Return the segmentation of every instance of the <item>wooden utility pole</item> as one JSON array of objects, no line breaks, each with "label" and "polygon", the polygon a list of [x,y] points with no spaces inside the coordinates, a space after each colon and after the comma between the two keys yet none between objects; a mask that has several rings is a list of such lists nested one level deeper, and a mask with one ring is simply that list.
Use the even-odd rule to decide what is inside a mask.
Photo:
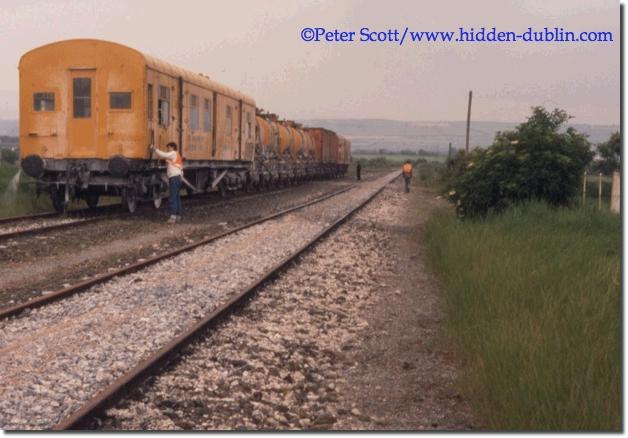
[{"label": "wooden utility pole", "polygon": [[469,91],[468,110],[467,118],[466,137],[466,147],[465,147],[467,154],[469,151],[469,146],[470,126],[471,105],[472,103],[472,91]]}]

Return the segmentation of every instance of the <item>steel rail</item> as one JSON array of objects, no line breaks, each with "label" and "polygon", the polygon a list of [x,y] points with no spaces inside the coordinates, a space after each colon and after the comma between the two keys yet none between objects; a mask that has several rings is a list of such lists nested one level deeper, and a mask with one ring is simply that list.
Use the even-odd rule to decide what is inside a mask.
[{"label": "steel rail", "polygon": [[[30,228],[7,233],[0,234],[0,241],[21,237],[42,234],[51,231],[61,230],[73,226],[80,226],[89,224],[104,220],[108,218],[105,214],[110,210],[114,210],[121,207],[117,204],[111,204],[98,207],[99,210],[90,209],[76,210],[76,212],[83,213],[95,213],[99,215],[94,217],[90,217],[80,220],[82,215],[75,215],[68,211],[68,217],[78,216],[78,220],[59,224],[53,224],[46,226]],[[281,189],[279,190],[253,194],[249,194],[222,201],[212,206],[219,207],[229,205],[234,202],[240,202],[255,197],[273,193],[279,193],[289,189]],[[53,213],[46,213],[39,215],[16,217],[18,221],[24,221],[30,219],[38,219],[50,217],[54,217],[61,214]],[[198,201],[202,201],[210,197],[207,195],[204,197],[195,196],[191,198],[184,197],[186,204],[191,203],[188,207],[203,205]],[[123,212],[120,216],[127,216],[131,214],[127,212]]]},{"label": "steel rail", "polygon": [[[1,234],[0,235],[0,241],[14,238],[40,234],[50,231],[59,230],[75,225],[79,226],[102,220],[107,218],[106,214],[122,208],[120,204],[109,204],[90,209],[89,208],[73,210],[66,212],[66,217],[86,218],[83,220],[78,220],[74,222],[32,228]],[[240,202],[261,196],[282,193],[294,189],[294,187],[282,187],[271,190],[243,194],[225,198],[219,198],[219,202],[212,207],[221,207],[236,202]],[[62,214],[55,212],[49,212],[38,214],[5,218],[0,218],[0,224],[16,222],[17,223],[29,220],[63,217]],[[190,207],[195,207],[201,205],[206,201],[218,197],[217,193],[204,193],[184,196],[182,199]],[[118,215],[122,217],[131,215],[129,212],[123,212]],[[93,217],[85,217],[92,214],[96,215]]]},{"label": "steel rail", "polygon": [[[0,225],[9,223],[63,216],[64,214],[55,211],[52,211],[20,216],[15,216],[0,218]],[[65,212],[66,216],[82,215],[123,208],[120,203],[115,203],[98,206],[94,208],[81,208],[73,210],[69,210]],[[268,193],[279,193],[285,191],[290,190],[296,186],[300,186],[316,180],[309,180],[295,185],[274,187],[255,193],[248,193],[243,196],[238,196],[234,199],[246,198],[252,196]],[[188,199],[192,200],[210,198],[218,196],[218,192],[210,192],[208,193],[200,193],[184,196],[181,200]],[[368,176],[365,180],[369,180]],[[162,199],[167,199],[167,196]]]},{"label": "steel rail", "polygon": [[338,190],[324,195],[314,199],[280,211],[203,239],[180,247],[162,254],[157,255],[116,270],[105,273],[73,285],[27,301],[22,303],[7,307],[0,308],[0,319],[16,315],[27,309],[37,308],[47,304],[70,296],[83,291],[93,286],[107,281],[115,277],[125,275],[139,270],[163,260],[191,250],[242,230],[314,204],[338,195],[347,191],[356,186],[356,183]]},{"label": "steel rail", "polygon": [[76,226],[80,226],[89,224],[104,220],[105,220],[105,217],[93,217],[95,218],[90,218],[57,224],[20,230],[8,233],[0,234],[0,241],[12,239],[14,238],[42,234],[51,231],[56,231]]},{"label": "steel rail", "polygon": [[0,224],[25,221],[26,220],[37,219],[41,219],[56,216],[60,214],[56,212],[44,212],[46,213],[41,213],[30,215],[19,216],[15,216],[0,218]]},{"label": "steel rail", "polygon": [[171,363],[179,351],[211,327],[230,315],[233,311],[243,304],[264,284],[273,279],[296,259],[367,204],[391,182],[400,176],[400,172],[395,172],[395,175],[387,179],[385,183],[357,206],[326,227],[309,241],[268,270],[250,285],[242,289],[226,302],[210,312],[204,317],[141,362],[128,372],[117,379],[88,401],[79,409],[52,427],[52,430],[62,430],[77,429],[84,426],[88,420],[120,398],[148,377],[157,373]]}]

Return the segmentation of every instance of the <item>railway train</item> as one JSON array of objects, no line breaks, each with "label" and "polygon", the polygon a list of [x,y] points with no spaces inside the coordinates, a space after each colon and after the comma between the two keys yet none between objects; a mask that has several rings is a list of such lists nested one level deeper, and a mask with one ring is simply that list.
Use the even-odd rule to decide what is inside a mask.
[{"label": "railway train", "polygon": [[223,197],[228,191],[261,189],[269,186],[293,184],[307,179],[342,177],[351,161],[351,142],[344,137],[324,128],[304,128],[295,122],[279,120],[278,116],[260,111],[252,98],[219,83],[202,74],[196,74],[117,43],[91,39],[78,39],[56,42],[31,50],[22,56],[19,63],[20,91],[20,154],[22,171],[37,180],[37,193],[49,193],[55,210],[63,211],[71,200],[84,199],[91,208],[97,206],[100,196],[118,196],[129,211],[133,212],[140,201],[153,202],[158,209],[167,186],[164,163],[150,153],[149,144],[165,151],[168,142],[176,142],[184,162],[184,174],[188,190],[195,192],[219,191]]}]

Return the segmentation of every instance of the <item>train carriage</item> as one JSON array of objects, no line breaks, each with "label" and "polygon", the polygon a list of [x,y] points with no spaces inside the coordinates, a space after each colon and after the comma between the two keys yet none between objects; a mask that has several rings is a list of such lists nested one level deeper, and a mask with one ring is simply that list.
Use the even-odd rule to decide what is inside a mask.
[{"label": "train carriage", "polygon": [[80,39],[53,43],[31,50],[20,58],[20,147],[22,170],[38,180],[38,192],[49,192],[56,210],[64,210],[70,199],[85,199],[90,206],[96,206],[101,195],[120,195],[129,210],[133,212],[139,200],[150,200],[158,207],[166,186],[165,163],[150,154],[148,146],[152,144],[163,151],[169,142],[177,143],[185,163],[185,183],[193,191],[232,190],[253,185],[261,186],[265,180],[297,180],[310,176],[328,176],[343,170],[336,134],[329,130],[305,131],[296,125],[258,117],[254,100],[201,74],[196,74],[119,44],[100,40]]},{"label": "train carriage", "polygon": [[180,145],[180,152],[186,164],[185,177],[200,191],[224,182],[223,186],[236,186],[246,179],[246,171],[254,157],[255,103],[253,99],[213,81],[205,76],[195,74],[119,44],[96,40],[72,40],[49,44],[26,53],[20,60],[20,145],[23,171],[39,180],[41,190],[49,190],[56,209],[61,209],[73,197],[85,198],[89,204],[95,204],[101,194],[122,195],[130,210],[134,209],[138,198],[151,199],[158,205],[164,185],[164,164],[152,158],[147,145],[153,144],[162,150],[171,140]]}]

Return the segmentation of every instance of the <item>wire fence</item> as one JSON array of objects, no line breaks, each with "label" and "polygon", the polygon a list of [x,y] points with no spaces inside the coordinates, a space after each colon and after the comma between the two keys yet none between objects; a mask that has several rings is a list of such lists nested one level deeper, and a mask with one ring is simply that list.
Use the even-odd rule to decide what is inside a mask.
[{"label": "wire fence", "polygon": [[619,213],[620,205],[620,182],[621,180],[619,172],[614,172],[613,175],[593,174],[589,174],[585,172],[583,177],[582,198],[582,206],[586,206],[592,203],[600,210],[609,208],[612,212]]}]

